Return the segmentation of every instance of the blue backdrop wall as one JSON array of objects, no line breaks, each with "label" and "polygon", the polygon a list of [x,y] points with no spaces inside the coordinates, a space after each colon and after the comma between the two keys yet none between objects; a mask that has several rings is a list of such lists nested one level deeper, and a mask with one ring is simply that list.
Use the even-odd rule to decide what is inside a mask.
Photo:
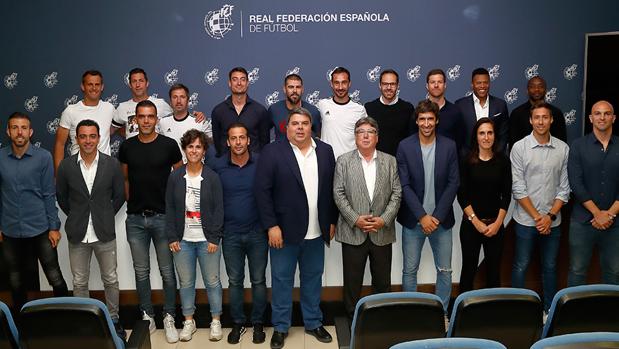
[{"label": "blue backdrop wall", "polygon": [[[292,1],[269,0],[189,1],[54,1],[4,0],[0,5],[0,80],[0,127],[4,129],[7,116],[14,111],[26,111],[33,119],[36,144],[51,151],[58,119],[65,106],[81,99],[79,85],[82,71],[96,68],[104,73],[104,98],[116,104],[131,97],[126,83],[127,73],[133,67],[143,67],[150,75],[150,93],[166,98],[169,84],[179,81],[190,87],[194,109],[210,114],[211,109],[228,95],[227,72],[233,66],[245,66],[251,73],[250,96],[266,105],[282,99],[282,79],[289,72],[299,72],[305,80],[306,99],[312,102],[330,95],[327,77],[330,70],[341,64],[352,72],[352,96],[362,103],[378,97],[377,78],[381,69],[394,68],[401,74],[400,97],[415,103],[426,96],[425,75],[432,68],[441,68],[448,72],[447,98],[452,101],[470,92],[470,71],[479,66],[489,68],[492,79],[491,93],[507,100],[510,110],[526,100],[526,80],[539,73],[548,81],[548,100],[564,110],[570,141],[581,134],[584,33],[618,31],[619,2],[614,0],[576,1],[416,0],[412,1],[332,0]],[[326,275],[326,284],[341,285],[341,272]],[[120,264],[131,262],[127,249],[119,253]],[[125,287],[131,287],[131,272],[121,272]],[[124,233],[124,218],[119,215],[116,227]],[[394,255],[394,273],[399,273],[399,258]],[[62,268],[69,274],[65,260]]]}]

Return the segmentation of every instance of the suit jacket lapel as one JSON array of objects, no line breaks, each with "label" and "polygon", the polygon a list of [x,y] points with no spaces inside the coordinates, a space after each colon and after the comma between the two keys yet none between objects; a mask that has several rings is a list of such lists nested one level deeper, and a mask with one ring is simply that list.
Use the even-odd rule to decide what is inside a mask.
[{"label": "suit jacket lapel", "polygon": [[102,178],[105,164],[105,159],[99,153],[99,161],[97,166],[97,170],[95,176],[91,193],[92,194],[103,179]]},{"label": "suit jacket lapel", "polygon": [[358,182],[358,187],[363,189],[361,190],[363,193],[367,202],[371,204],[371,202],[369,194],[366,183],[365,174],[363,170],[362,160],[359,156],[357,152],[354,156],[350,165],[351,167],[350,169],[353,174],[357,174],[352,179]]},{"label": "suit jacket lapel", "polygon": [[76,158],[73,159],[76,161],[71,161],[71,163],[79,179],[78,181],[81,189],[87,197],[91,197],[89,192],[83,175],[81,169],[81,165],[78,161],[79,157],[79,153],[78,153]]},{"label": "suit jacket lapel", "polygon": [[[303,189],[304,186],[300,171],[300,169],[293,150],[292,147],[287,140],[285,140],[284,149],[282,156],[284,156],[287,164],[295,176],[295,177]],[[318,171],[320,175],[321,166],[320,165],[320,161],[318,161]],[[319,187],[320,185],[320,178],[319,180]]]},{"label": "suit jacket lapel", "polygon": [[377,151],[376,166],[376,177],[375,186],[374,190],[372,204],[376,198],[380,196],[384,181],[386,180],[388,176],[386,171],[388,166],[384,163],[385,159],[380,152]]}]

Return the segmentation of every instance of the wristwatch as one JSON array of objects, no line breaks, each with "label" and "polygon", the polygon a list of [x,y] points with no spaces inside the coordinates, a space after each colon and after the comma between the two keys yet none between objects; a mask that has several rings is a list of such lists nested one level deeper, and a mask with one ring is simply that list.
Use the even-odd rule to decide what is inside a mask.
[{"label": "wristwatch", "polygon": [[472,221],[476,216],[474,213],[472,214],[468,216],[467,215],[468,220],[472,222]]},{"label": "wristwatch", "polygon": [[551,221],[555,221],[557,218],[558,217],[554,214],[550,212],[548,212],[548,216],[550,217]]}]

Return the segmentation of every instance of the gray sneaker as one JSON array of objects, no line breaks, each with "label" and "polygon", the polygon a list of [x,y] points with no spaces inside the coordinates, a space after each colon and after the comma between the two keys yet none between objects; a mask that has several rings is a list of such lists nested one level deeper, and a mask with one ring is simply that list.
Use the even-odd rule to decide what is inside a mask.
[{"label": "gray sneaker", "polygon": [[210,331],[209,340],[212,341],[218,341],[222,339],[223,335],[222,331],[221,322],[218,320],[212,320],[211,324],[210,325]]},{"label": "gray sneaker", "polygon": [[170,314],[166,314],[163,321],[164,325],[165,334],[166,340],[169,343],[174,343],[178,342],[179,338],[178,332],[175,326],[175,322],[174,317]]},{"label": "gray sneaker", "polygon": [[152,334],[156,331],[156,327],[154,318],[150,316],[145,312],[143,312],[142,320],[149,321],[149,332]]},{"label": "gray sneaker", "polygon": [[195,322],[192,318],[191,320],[187,320],[183,321],[183,328],[180,333],[180,339],[182,342],[186,342],[191,340],[193,335],[197,330]]}]

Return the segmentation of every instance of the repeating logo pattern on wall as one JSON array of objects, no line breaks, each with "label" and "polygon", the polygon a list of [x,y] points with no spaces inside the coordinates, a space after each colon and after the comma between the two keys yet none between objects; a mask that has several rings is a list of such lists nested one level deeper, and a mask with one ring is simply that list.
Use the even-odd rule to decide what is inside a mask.
[{"label": "repeating logo pattern on wall", "polygon": [[199,103],[199,95],[197,92],[193,92],[189,98],[188,104],[188,108],[193,110],[194,109],[196,108]]},{"label": "repeating logo pattern on wall", "polygon": [[569,126],[575,123],[576,119],[576,110],[574,109],[572,109],[568,112],[564,113],[565,124]]},{"label": "repeating logo pattern on wall", "polygon": [[177,83],[179,78],[178,77],[178,69],[172,69],[164,74],[164,81],[167,85],[171,86]]},{"label": "repeating logo pattern on wall", "polygon": [[60,122],[60,118],[56,118],[52,120],[51,120],[46,123],[46,126],[48,133],[53,135],[56,134],[57,130],[58,127]]},{"label": "repeating logo pattern on wall", "polygon": [[417,66],[408,69],[407,72],[407,79],[412,82],[414,82],[418,80],[421,75],[421,66],[419,65],[415,65]]},{"label": "repeating logo pattern on wall", "polygon": [[349,96],[352,101],[356,103],[360,103],[360,90],[354,90]]},{"label": "repeating logo pattern on wall", "polygon": [[44,85],[48,88],[52,88],[56,86],[58,82],[58,73],[56,72],[52,72],[52,73],[45,75],[43,79]]},{"label": "repeating logo pattern on wall", "polygon": [[39,104],[38,103],[38,96],[34,96],[25,100],[24,105],[25,109],[29,112],[33,112],[37,109],[38,109]]},{"label": "repeating logo pattern on wall", "polygon": [[572,64],[564,69],[563,73],[564,77],[566,80],[570,80],[574,79],[577,75],[577,68],[578,68],[577,64]]},{"label": "repeating logo pattern on wall", "polygon": [[546,103],[550,103],[554,102],[557,97],[557,89],[558,88],[554,87],[552,88],[546,92],[545,99]]},{"label": "repeating logo pattern on wall", "polygon": [[71,105],[77,103],[79,101],[79,97],[77,95],[73,95],[70,97],[65,99],[64,104],[65,107],[69,105]]},{"label": "repeating logo pattern on wall", "polygon": [[123,81],[126,86],[130,86],[130,82],[129,73],[130,72],[125,73],[123,77]]},{"label": "repeating logo pattern on wall", "polygon": [[213,85],[219,80],[219,75],[218,77],[219,69],[217,68],[212,69],[212,70],[205,73],[204,79],[206,83],[212,86]]},{"label": "repeating logo pattern on wall", "polygon": [[110,143],[111,151],[111,153],[112,157],[117,158],[118,156],[119,149],[121,142],[121,140],[117,139]]},{"label": "repeating logo pattern on wall", "polygon": [[204,19],[204,28],[207,34],[211,37],[218,40],[223,38],[227,33],[231,31],[234,24],[231,20],[232,11],[235,7],[232,5],[226,4],[218,10],[210,11],[207,14]]},{"label": "repeating logo pattern on wall", "polygon": [[307,95],[306,97],[306,101],[311,104],[315,106],[317,105],[320,99],[319,97],[320,93],[320,91],[319,90],[315,90]]},{"label": "repeating logo pattern on wall", "polygon": [[499,77],[500,73],[500,65],[495,65],[492,67],[488,68],[489,76],[490,76],[490,80],[493,81]]},{"label": "repeating logo pattern on wall", "polygon": [[286,75],[287,76],[292,74],[296,74],[299,75],[300,73],[300,67],[296,66],[294,68],[287,70]]},{"label": "repeating logo pattern on wall", "polygon": [[539,65],[537,64],[533,64],[535,65],[530,66],[525,69],[525,76],[527,80],[527,81],[534,77],[539,76],[539,71],[538,73],[539,67]]},{"label": "repeating logo pattern on wall", "polygon": [[505,99],[505,101],[509,104],[513,104],[518,98],[518,88],[513,88],[510,90],[506,91],[504,95]]},{"label": "repeating logo pattern on wall", "polygon": [[331,69],[327,70],[326,75],[326,77],[327,81],[331,81],[331,77],[334,70],[338,68],[337,66],[336,66]]},{"label": "repeating logo pattern on wall", "polygon": [[381,66],[378,66],[378,65],[368,70],[366,74],[367,79],[371,82],[375,82],[379,79],[381,68]]},{"label": "repeating logo pattern on wall", "polygon": [[118,95],[116,94],[114,94],[104,99],[104,101],[111,103],[115,108],[118,107],[119,102],[118,101]]},{"label": "repeating logo pattern on wall", "polygon": [[278,102],[279,100],[279,91],[273,91],[272,93],[267,95],[265,98],[265,103],[267,107],[268,107]]},{"label": "repeating logo pattern on wall", "polygon": [[10,90],[17,86],[18,82],[17,76],[19,74],[14,72],[10,74],[5,76],[3,81],[6,88]]},{"label": "repeating logo pattern on wall", "polygon": [[249,71],[248,74],[248,80],[250,84],[254,84],[259,78],[259,67],[255,67]]},{"label": "repeating logo pattern on wall", "polygon": [[460,65],[456,65],[447,69],[447,79],[450,81],[454,81],[460,77],[460,71],[461,67]]}]

